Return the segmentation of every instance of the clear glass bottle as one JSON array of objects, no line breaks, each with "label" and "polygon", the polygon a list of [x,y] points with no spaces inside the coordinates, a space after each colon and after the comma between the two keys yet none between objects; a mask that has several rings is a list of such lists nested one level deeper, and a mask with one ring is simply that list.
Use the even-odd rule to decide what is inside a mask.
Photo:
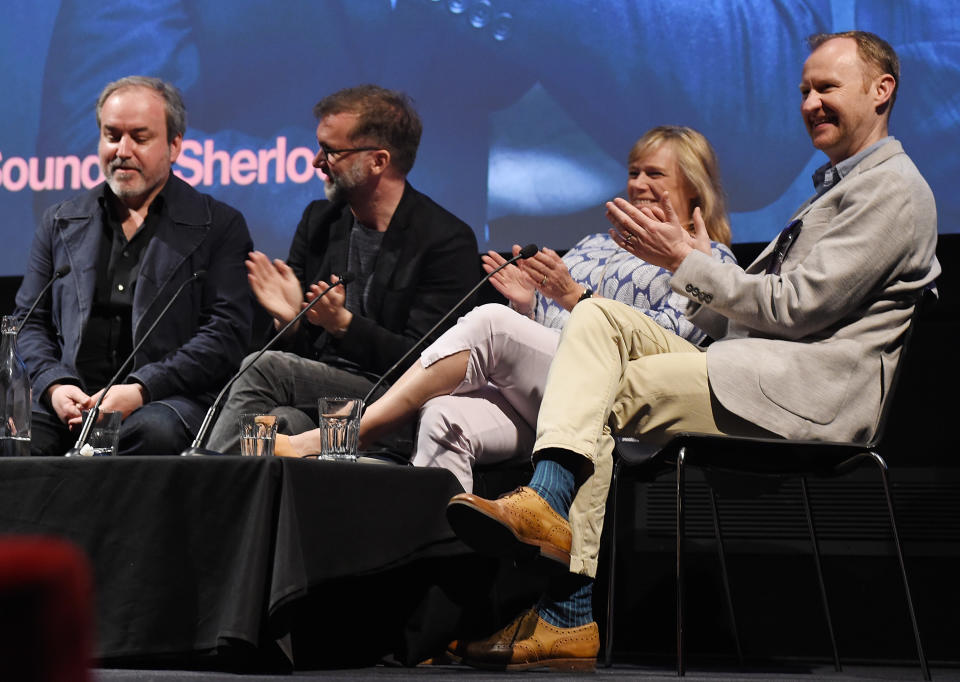
[{"label": "clear glass bottle", "polygon": [[17,350],[16,344],[18,323],[14,316],[3,316],[0,325],[0,375],[0,441],[0,456],[28,456],[30,448],[31,412],[31,387],[26,367]]}]

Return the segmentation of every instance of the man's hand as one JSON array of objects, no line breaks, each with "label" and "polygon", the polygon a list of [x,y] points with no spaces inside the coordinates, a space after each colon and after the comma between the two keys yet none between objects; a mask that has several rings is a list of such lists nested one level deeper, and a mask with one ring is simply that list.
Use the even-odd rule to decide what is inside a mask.
[{"label": "man's hand", "polygon": [[70,426],[78,424],[82,421],[81,410],[90,408],[95,401],[77,386],[70,384],[54,384],[47,391],[47,396],[50,403],[61,422]]},{"label": "man's hand", "polygon": [[293,271],[284,261],[276,259],[271,262],[263,252],[255,251],[248,254],[248,259],[245,263],[248,273],[248,281],[258,301],[273,317],[279,327],[289,322],[299,311],[303,302],[303,296],[300,283]]},{"label": "man's hand", "polygon": [[696,236],[692,235],[680,224],[669,200],[669,195],[665,192],[663,196],[664,211],[657,207],[637,208],[622,198],[618,198],[606,204],[608,219],[614,227],[609,232],[614,241],[622,248],[648,262],[674,273],[691,250],[695,249],[710,253],[710,243],[699,208],[695,209],[693,219]]},{"label": "man's hand", "polygon": [[[511,264],[489,279],[492,285],[506,298],[511,302],[513,308],[522,314],[531,316],[536,289],[535,285],[517,265]],[[508,261],[495,251],[489,251],[481,257],[483,270],[489,274]],[[513,253],[515,257],[520,251],[520,245],[513,245]]]},{"label": "man's hand", "polygon": [[306,295],[307,302],[312,301],[330,288],[334,289],[328,293],[305,315],[310,323],[323,327],[326,331],[338,337],[344,333],[352,320],[352,313],[345,308],[345,293],[344,286],[332,286],[340,281],[338,275],[332,275],[330,285],[321,280],[311,286]]},{"label": "man's hand", "polygon": [[[100,410],[120,411],[124,420],[133,412],[144,405],[143,386],[137,383],[113,385],[105,396],[100,406]],[[102,392],[102,390],[90,398],[90,407],[94,404]]]}]

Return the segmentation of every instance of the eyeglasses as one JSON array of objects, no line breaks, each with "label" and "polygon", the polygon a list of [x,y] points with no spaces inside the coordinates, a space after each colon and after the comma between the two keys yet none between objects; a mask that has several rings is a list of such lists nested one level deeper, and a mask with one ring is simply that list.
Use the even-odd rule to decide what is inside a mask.
[{"label": "eyeglasses", "polygon": [[353,148],[334,149],[320,143],[320,150],[318,156],[327,161],[333,160],[334,155],[341,155],[349,153],[365,151],[374,151],[382,149],[382,147],[369,146]]}]

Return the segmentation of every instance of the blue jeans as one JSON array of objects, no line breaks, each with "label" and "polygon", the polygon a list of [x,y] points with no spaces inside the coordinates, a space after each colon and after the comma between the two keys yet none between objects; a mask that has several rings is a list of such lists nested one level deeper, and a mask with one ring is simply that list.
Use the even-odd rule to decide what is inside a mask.
[{"label": "blue jeans", "polygon": [[[192,436],[177,413],[161,401],[145,405],[128,416],[121,425],[117,455],[177,455],[192,442]],[[33,412],[31,430],[31,456],[61,456],[74,445],[80,430],[71,431],[53,415],[41,412]]]}]

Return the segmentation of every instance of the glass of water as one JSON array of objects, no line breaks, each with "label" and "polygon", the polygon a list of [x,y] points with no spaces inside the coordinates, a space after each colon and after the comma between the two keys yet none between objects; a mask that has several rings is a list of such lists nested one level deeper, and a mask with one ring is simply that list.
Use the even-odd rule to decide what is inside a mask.
[{"label": "glass of water", "polygon": [[244,414],[239,417],[241,456],[273,456],[277,430],[277,419],[276,415],[252,414]]},{"label": "glass of water", "polygon": [[355,461],[357,457],[359,428],[363,407],[363,400],[359,398],[326,397],[318,399],[319,426],[321,433],[321,459],[340,461]]},{"label": "glass of water", "polygon": [[[93,456],[113,456],[117,455],[119,432],[122,420],[122,412],[98,409],[97,418],[89,432],[86,443],[81,450],[81,454]],[[82,410],[84,423],[89,417],[89,410]]]}]

